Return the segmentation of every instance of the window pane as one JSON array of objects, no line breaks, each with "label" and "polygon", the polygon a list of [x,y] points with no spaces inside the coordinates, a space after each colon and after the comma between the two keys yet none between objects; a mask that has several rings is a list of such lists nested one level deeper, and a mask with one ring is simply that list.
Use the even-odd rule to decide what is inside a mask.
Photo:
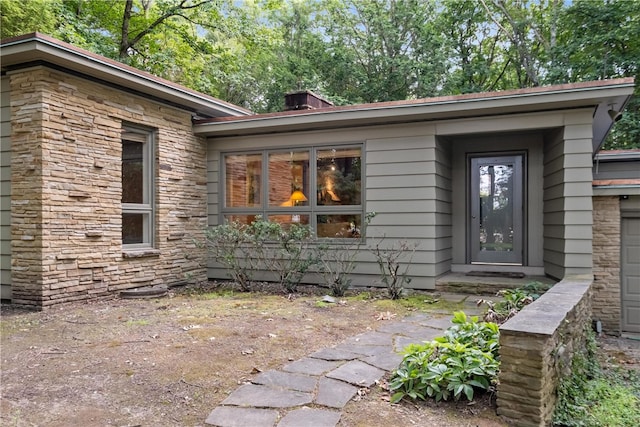
[{"label": "window pane", "polygon": [[269,215],[268,218],[269,221],[279,223],[283,225],[296,224],[309,225],[309,215],[283,214],[281,215]]},{"label": "window pane", "polygon": [[256,220],[257,215],[224,215],[225,221],[232,222],[238,222],[242,224],[249,225]]},{"label": "window pane", "polygon": [[225,156],[225,172],[226,207],[258,207],[261,205],[262,173],[262,154],[250,154],[248,155],[231,155]]},{"label": "window pane", "polygon": [[336,238],[347,238],[360,237],[361,233],[361,215],[318,215],[317,220],[317,237]]},{"label": "window pane", "polygon": [[144,158],[143,153],[144,143],[128,141],[124,140],[122,146],[122,203],[136,203],[138,204],[147,203],[144,197]]},{"label": "window pane", "polygon": [[361,148],[353,147],[355,148],[347,148],[320,150],[317,153],[317,201],[318,205],[361,205]]},{"label": "window pane", "polygon": [[309,151],[301,151],[299,152],[273,153],[269,155],[269,206],[305,206],[309,205]]},{"label": "window pane", "polygon": [[123,244],[134,244],[145,243],[145,217],[148,214],[138,213],[123,213],[122,218],[122,234]]}]

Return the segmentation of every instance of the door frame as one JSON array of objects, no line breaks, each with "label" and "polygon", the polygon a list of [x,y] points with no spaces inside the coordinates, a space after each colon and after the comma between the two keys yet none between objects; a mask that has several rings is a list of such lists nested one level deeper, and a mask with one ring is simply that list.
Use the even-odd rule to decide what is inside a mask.
[{"label": "door frame", "polygon": [[640,220],[640,211],[629,211],[621,209],[620,226],[620,295],[620,329],[622,333],[635,334],[640,333],[640,330],[637,330],[632,326],[627,325],[625,310],[630,302],[625,297],[626,293],[625,288],[625,276],[631,272],[625,272],[624,269],[626,257],[625,250],[628,239],[625,235],[625,225],[627,225],[629,220]]},{"label": "door frame", "polygon": [[[527,190],[528,186],[527,153],[526,149],[516,151],[486,152],[467,152],[466,157],[466,218],[466,264],[479,265],[526,266],[527,254],[527,240],[528,232],[527,221],[528,203]],[[479,244],[476,233],[478,222],[478,212],[474,212],[474,209],[479,211],[479,207],[474,199],[475,187],[478,183],[474,177],[473,165],[477,159],[483,159],[499,161],[500,158],[514,158],[521,157],[521,165],[516,165],[515,172],[519,174],[519,178],[514,181],[514,195],[519,187],[516,202],[522,208],[514,210],[514,229],[516,223],[520,223],[520,232],[518,238],[514,238],[514,246],[515,258],[511,260],[498,261],[494,260],[480,260],[474,259],[475,253],[479,252]]]}]

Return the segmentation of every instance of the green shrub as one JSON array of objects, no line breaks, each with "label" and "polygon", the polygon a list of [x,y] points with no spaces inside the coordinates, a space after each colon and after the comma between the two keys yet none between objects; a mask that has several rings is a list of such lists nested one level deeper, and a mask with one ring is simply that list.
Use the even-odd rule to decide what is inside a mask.
[{"label": "green shrub", "polygon": [[252,254],[253,241],[247,225],[237,222],[227,222],[215,227],[207,228],[205,236],[205,240],[208,251],[215,261],[226,267],[230,278],[236,282],[244,292],[251,290],[252,273],[255,267],[255,258]]},{"label": "green shrub", "polygon": [[241,289],[249,291],[253,273],[258,270],[265,270],[273,272],[279,282],[287,292],[295,292],[299,283],[312,266],[318,264],[320,251],[312,247],[314,240],[312,231],[309,226],[297,224],[285,225],[268,221],[258,217],[249,226],[238,222],[230,222],[208,229],[206,233],[206,244],[209,252],[217,262],[225,266],[231,279],[237,282]]},{"label": "green shrub", "polygon": [[553,417],[554,426],[580,427],[585,426],[640,426],[640,377],[636,371],[624,371],[614,368],[604,368],[600,365],[596,353],[596,343],[593,331],[589,329],[585,332],[587,336],[587,345],[573,356],[571,368],[571,374],[560,381],[557,391],[558,398]]},{"label": "green shrub", "polygon": [[490,300],[479,299],[477,305],[486,304],[488,308],[484,316],[485,321],[501,324],[505,322],[516,314],[526,306],[530,304],[541,296],[543,289],[543,285],[539,282],[532,282],[520,288],[500,290],[497,294],[504,299],[496,303]]},{"label": "green shrub", "polygon": [[463,396],[472,401],[475,390],[488,390],[496,384],[499,366],[499,332],[497,324],[489,322],[479,322],[477,317],[467,317],[464,312],[454,312],[453,326],[446,330],[443,337],[439,337],[430,342],[418,345],[409,345],[405,351],[405,355],[398,369],[393,373],[389,386],[393,393],[391,401],[396,403],[406,396],[416,399],[434,398],[438,401],[452,398],[456,400]]},{"label": "green shrub", "polygon": [[248,231],[252,239],[252,251],[258,258],[265,269],[274,273],[286,292],[295,292],[299,283],[311,267],[319,263],[319,251],[313,247],[315,240],[312,229],[308,225],[294,224],[283,225],[279,223],[267,221],[259,217],[249,226]]}]

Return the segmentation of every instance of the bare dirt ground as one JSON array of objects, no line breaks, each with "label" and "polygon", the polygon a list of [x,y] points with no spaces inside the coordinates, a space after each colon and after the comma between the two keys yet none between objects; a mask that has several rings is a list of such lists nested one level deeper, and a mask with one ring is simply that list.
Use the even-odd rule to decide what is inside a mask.
[{"label": "bare dirt ground", "polygon": [[[293,296],[271,293],[236,293],[210,284],[206,288],[180,290],[160,299],[115,300],[69,305],[42,312],[27,312],[3,305],[0,322],[1,341],[0,426],[202,426],[209,413],[235,389],[261,371],[279,368],[314,351],[335,345],[349,337],[379,327],[379,323],[403,316],[416,309],[400,302],[392,302],[369,293],[351,296],[333,304],[319,303],[326,290],[311,287]],[[473,402],[391,404],[383,382],[345,406],[339,426],[505,426],[496,415],[492,395],[483,395]],[[419,310],[460,310],[458,304],[442,301]],[[617,355],[623,358],[624,350],[616,347]]]}]

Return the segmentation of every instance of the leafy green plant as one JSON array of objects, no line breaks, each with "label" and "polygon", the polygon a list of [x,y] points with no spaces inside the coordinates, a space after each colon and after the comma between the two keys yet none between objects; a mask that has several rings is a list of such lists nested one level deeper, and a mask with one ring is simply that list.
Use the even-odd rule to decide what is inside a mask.
[{"label": "leafy green plant", "polygon": [[254,271],[265,270],[273,272],[279,282],[287,292],[295,292],[299,283],[312,266],[319,263],[319,257],[322,251],[312,247],[314,240],[312,231],[309,226],[299,224],[283,225],[278,223],[265,220],[259,216],[249,225],[238,222],[229,222],[206,230],[206,246],[215,260],[226,267],[231,279],[235,281],[243,291],[250,291]]},{"label": "leafy green plant", "polygon": [[640,425],[640,376],[637,372],[625,371],[615,368],[603,368],[600,364],[596,354],[597,345],[594,334],[590,328],[586,328],[586,345],[575,354],[571,361],[571,375],[562,378],[558,386],[557,393],[558,398],[553,417],[553,424],[557,426],[577,427],[588,426],[625,426]]},{"label": "leafy green plant", "polygon": [[494,322],[500,324],[505,322],[516,314],[526,306],[540,297],[543,291],[543,285],[539,282],[531,282],[520,288],[512,289],[507,289],[499,291],[497,295],[503,298],[500,302],[494,302],[490,300],[481,299],[477,301],[477,305],[487,304],[488,308],[484,316],[484,320],[488,322]]},{"label": "leafy green plant", "polygon": [[251,291],[252,272],[256,266],[254,257],[251,253],[253,238],[249,231],[249,226],[238,222],[226,222],[226,223],[213,227],[207,229],[205,235],[206,246],[210,254],[215,261],[225,266],[231,279],[235,281],[243,291]]},{"label": "leafy green plant", "polygon": [[463,311],[454,312],[453,325],[445,331],[444,335],[426,343],[410,345],[405,351],[405,355],[398,369],[393,373],[389,387],[393,394],[391,401],[395,403],[406,397],[425,400],[433,397],[438,401],[452,398],[457,400],[464,395],[468,400],[472,400],[476,389],[489,390],[497,381],[499,363],[498,346],[499,332],[497,324],[489,322],[479,322],[477,317],[467,317]]},{"label": "leafy green plant", "polygon": [[284,226],[278,223],[257,218],[248,228],[248,232],[252,237],[252,251],[258,257],[265,268],[274,273],[286,292],[295,292],[299,283],[311,267],[319,263],[320,249],[311,247],[315,241],[312,230],[309,226],[300,224],[291,224]]},{"label": "leafy green plant", "polygon": [[[406,241],[399,241],[387,247],[381,247],[384,241],[384,237],[376,242],[370,249],[374,256],[379,267],[382,282],[386,287],[389,293],[389,297],[393,300],[401,298],[404,290],[405,285],[407,285],[411,282],[411,278],[407,275],[413,256],[418,245],[417,244],[411,245]],[[405,262],[402,261],[408,257]]]}]

